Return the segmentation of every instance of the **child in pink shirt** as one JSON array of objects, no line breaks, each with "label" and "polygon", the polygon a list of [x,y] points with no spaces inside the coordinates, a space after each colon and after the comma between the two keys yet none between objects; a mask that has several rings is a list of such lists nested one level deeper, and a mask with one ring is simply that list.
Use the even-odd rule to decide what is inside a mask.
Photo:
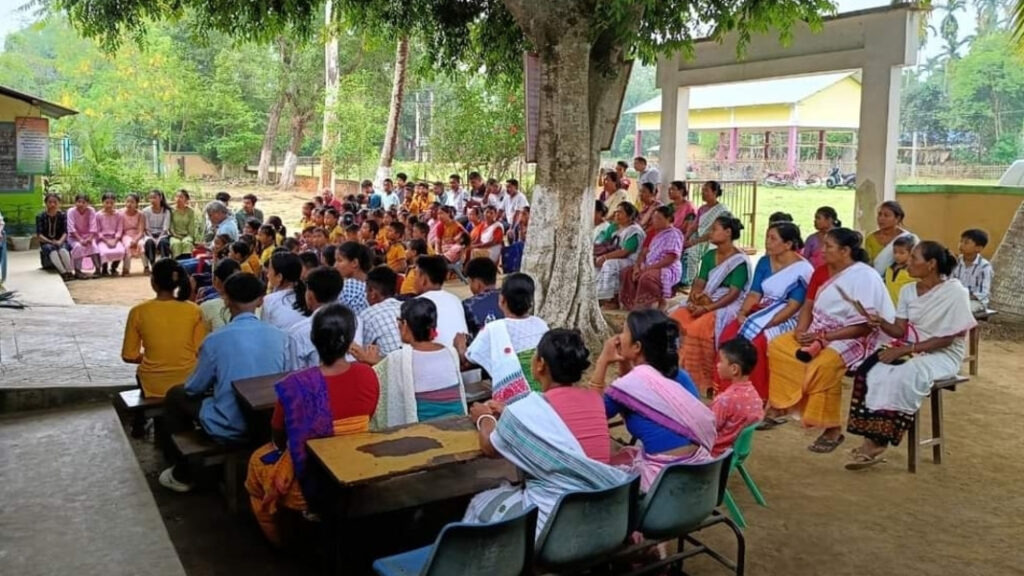
[{"label": "child in pink shirt", "polygon": [[716,419],[717,438],[711,454],[716,457],[731,447],[742,430],[751,425],[761,421],[764,417],[763,401],[748,377],[757,363],[757,351],[749,341],[743,338],[736,338],[722,345],[719,351],[718,374],[724,380],[734,382],[726,390],[714,398],[711,407]]}]

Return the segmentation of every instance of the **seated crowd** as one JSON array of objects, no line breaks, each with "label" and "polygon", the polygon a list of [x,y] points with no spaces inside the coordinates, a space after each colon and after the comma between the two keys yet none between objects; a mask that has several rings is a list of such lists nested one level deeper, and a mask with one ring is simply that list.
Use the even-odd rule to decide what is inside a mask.
[{"label": "seated crowd", "polygon": [[[829,453],[841,443],[841,377],[856,373],[847,432],[865,437],[847,467],[857,469],[877,464],[888,445],[897,445],[934,380],[957,374],[964,352],[964,333],[975,325],[971,309],[986,305],[992,269],[979,254],[988,237],[978,229],[964,232],[959,261],[937,242],[921,241],[902,228],[903,211],[894,201],[880,206],[877,231],[865,237],[841,226],[832,208],[819,208],[807,243],[789,215],[774,214],[765,238],[765,255],[755,266],[737,244],[742,226],[719,201],[723,188],[713,181],[704,185],[699,209],[689,204],[685,182],[671,182],[668,205],[657,202],[658,185],[639,160],[640,207],[624,199],[621,173],[605,174],[603,198],[621,198],[608,222],[600,199],[595,210],[594,259],[598,297],[605,306],[630,309],[620,333],[607,340],[595,363],[579,332],[549,325],[533,314],[534,279],[509,267],[509,248],[523,243],[530,210],[514,179],[500,185],[472,172],[468,191],[454,175],[448,186],[385,180],[381,193],[365,181],[363,196],[340,201],[327,191],[304,206],[301,232],[291,240],[272,215],[264,225],[254,197],[232,215],[224,197],[205,206],[207,220],[179,223],[204,233],[177,238],[173,214],[188,207],[188,192],[179,192],[172,211],[155,191],[138,228],[155,298],[131,308],[121,356],[139,365],[137,378],[145,396],[167,397],[160,441],[196,425],[220,443],[253,442],[231,385],[235,379],[290,372],[278,385],[270,441],[251,456],[246,484],[256,517],[271,542],[283,539],[276,518],[282,509],[305,513],[312,486],[307,473],[306,440],[468,414],[477,427],[484,454],[509,460],[525,474],[521,484],[506,484],[475,496],[466,513],[466,521],[490,522],[534,504],[539,508],[538,534],[559,497],[567,492],[611,487],[638,473],[645,492],[665,465],[705,462],[727,451],[743,429],[756,424],[771,429],[798,411],[803,424],[824,429],[809,449]],[[117,260],[104,261],[103,233],[94,233],[92,253],[45,224],[57,208],[48,200],[41,233],[54,241],[43,251],[57,270],[76,275],[84,255],[101,271],[117,271]],[[475,367],[487,372],[493,384],[491,401],[467,406],[463,372]],[[159,476],[163,487],[184,493],[194,486],[187,462],[177,460]],[[608,420],[620,416],[637,445],[622,445],[610,435]],[[456,276],[468,283],[473,296],[462,301],[444,285]],[[680,285],[689,289],[684,304],[665,311]],[[61,250],[69,243],[72,273]],[[499,262],[507,273],[499,284]]]}]

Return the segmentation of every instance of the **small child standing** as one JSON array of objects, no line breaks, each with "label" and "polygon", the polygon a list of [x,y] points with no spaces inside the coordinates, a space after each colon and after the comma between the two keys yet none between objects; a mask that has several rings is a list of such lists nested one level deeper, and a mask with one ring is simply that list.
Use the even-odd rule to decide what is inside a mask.
[{"label": "small child standing", "polygon": [[960,256],[951,276],[959,280],[964,287],[969,291],[971,308],[973,313],[981,313],[988,309],[993,273],[993,269],[989,261],[982,257],[980,253],[988,244],[989,236],[984,230],[976,229],[969,229],[962,233],[959,245]]},{"label": "small child standing", "polygon": [[750,380],[749,376],[757,363],[757,351],[749,341],[743,338],[736,338],[722,345],[719,351],[719,358],[717,369],[722,381],[733,382],[726,390],[715,397],[711,405],[711,409],[715,416],[717,436],[711,455],[716,457],[731,447],[740,433],[749,426],[763,420],[764,416],[763,402]]},{"label": "small child standing", "polygon": [[894,305],[898,304],[899,294],[904,286],[915,281],[910,275],[907,266],[915,244],[915,238],[910,234],[899,237],[893,241],[893,254],[894,262],[885,272],[884,279],[886,288]]}]

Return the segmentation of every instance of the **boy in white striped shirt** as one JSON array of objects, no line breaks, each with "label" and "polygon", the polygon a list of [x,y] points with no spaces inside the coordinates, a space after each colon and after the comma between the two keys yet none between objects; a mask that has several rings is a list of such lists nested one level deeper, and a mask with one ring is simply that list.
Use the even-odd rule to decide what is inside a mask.
[{"label": "boy in white striped shirt", "polygon": [[952,278],[957,278],[970,293],[972,311],[976,314],[983,312],[988,308],[993,274],[993,269],[989,261],[981,256],[981,251],[987,246],[989,239],[988,233],[980,229],[970,229],[963,231],[959,244],[960,256],[952,274]]}]

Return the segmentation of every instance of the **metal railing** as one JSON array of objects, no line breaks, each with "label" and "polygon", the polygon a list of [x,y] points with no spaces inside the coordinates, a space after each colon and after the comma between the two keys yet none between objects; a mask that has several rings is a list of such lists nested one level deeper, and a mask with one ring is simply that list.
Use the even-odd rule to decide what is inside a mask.
[{"label": "metal railing", "polygon": [[[757,192],[758,182],[754,180],[722,180],[718,183],[722,186],[723,193],[720,201],[727,206],[734,216],[740,220],[744,226],[739,242],[741,246],[752,248],[756,247],[756,226]],[[691,201],[698,205],[701,203],[699,193],[706,180],[687,180]]]}]

